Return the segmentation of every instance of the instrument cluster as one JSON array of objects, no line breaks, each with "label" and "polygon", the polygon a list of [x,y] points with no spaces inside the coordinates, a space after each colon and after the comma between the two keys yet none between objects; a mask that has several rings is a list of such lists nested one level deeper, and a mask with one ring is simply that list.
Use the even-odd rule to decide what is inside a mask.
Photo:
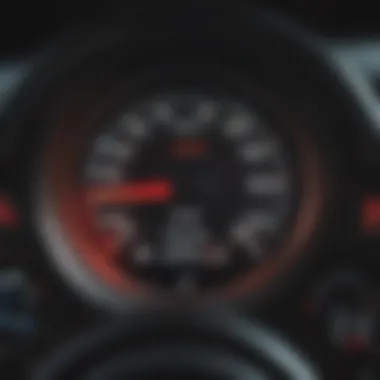
[{"label": "instrument cluster", "polygon": [[[367,89],[376,69],[369,57],[380,52],[380,43],[363,41],[331,40],[308,31],[281,16],[248,8],[246,13],[231,14],[237,28],[228,29],[223,15],[204,9],[191,14],[198,20],[196,31],[182,18],[163,11],[148,22],[111,20],[102,27],[66,35],[37,58],[4,66],[3,100],[0,107],[1,143],[0,240],[0,368],[22,379],[106,379],[124,376],[153,376],[140,367],[119,362],[124,354],[133,352],[139,364],[145,343],[150,347],[145,356],[167,376],[175,358],[190,352],[189,368],[202,359],[189,341],[189,335],[199,336],[199,351],[216,363],[224,362],[226,374],[236,372],[260,379],[378,379],[380,303],[377,257],[380,246],[380,182],[375,174],[379,164],[375,92]],[[200,312],[192,320],[179,315],[170,327],[162,314]],[[179,320],[188,331],[179,342],[167,337],[177,333]],[[230,317],[212,330],[210,319],[226,314]],[[147,337],[163,330],[156,348]],[[231,329],[231,340],[220,342],[222,329]],[[138,311],[153,320],[136,321],[132,316]],[[113,348],[112,354],[101,354],[107,341]],[[96,368],[87,364],[90,356],[99,358]],[[202,362],[203,372],[219,370]],[[129,321],[129,325],[112,325],[119,318]],[[240,343],[245,330],[253,340]],[[285,356],[296,358],[292,369]],[[121,336],[131,339],[128,344],[119,342]],[[154,320],[155,331],[147,327]]]}]

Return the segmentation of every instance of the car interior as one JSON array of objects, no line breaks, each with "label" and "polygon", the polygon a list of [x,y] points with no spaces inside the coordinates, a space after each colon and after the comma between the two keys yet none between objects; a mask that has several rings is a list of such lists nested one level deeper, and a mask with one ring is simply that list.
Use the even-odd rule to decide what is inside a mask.
[{"label": "car interior", "polygon": [[380,20],[376,10],[359,3],[248,1],[103,1],[96,3],[61,1],[21,3],[17,0],[2,5],[0,30],[0,378],[6,380],[147,380],[151,379],[254,380],[376,380],[380,378]]}]

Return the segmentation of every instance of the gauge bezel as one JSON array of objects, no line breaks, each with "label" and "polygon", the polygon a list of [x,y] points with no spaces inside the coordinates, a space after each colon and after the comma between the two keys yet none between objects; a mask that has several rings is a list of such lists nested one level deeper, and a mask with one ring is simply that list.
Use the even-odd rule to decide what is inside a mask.
[{"label": "gauge bezel", "polygon": [[[115,99],[126,99],[131,96],[135,99],[143,96],[146,91],[159,85],[175,84],[185,73],[202,78],[209,84],[223,83],[226,88],[244,95],[248,100],[264,107],[281,126],[279,126],[291,141],[297,159],[301,191],[293,227],[280,250],[274,256],[269,265],[265,264],[251,276],[247,275],[218,290],[190,296],[190,300],[210,305],[210,300],[233,301],[248,296],[252,298],[264,292],[276,283],[302,259],[317,234],[322,221],[328,196],[326,170],[320,147],[311,127],[303,123],[297,113],[291,112],[285,101],[250,79],[235,73],[203,66],[178,65],[173,67],[158,69],[153,73],[126,81],[111,92],[96,90],[92,86],[86,88],[88,77],[81,84],[78,79],[55,99],[47,120],[47,135],[45,139],[45,149],[39,159],[39,169],[36,190],[36,217],[42,240],[54,265],[66,280],[88,299],[105,308],[117,311],[129,310],[131,303],[170,304],[189,301],[189,297],[176,297],[172,294],[157,296],[157,292],[133,279],[122,276],[109,268],[106,258],[100,259],[99,248],[102,244],[89,228],[91,217],[88,210],[83,210],[82,194],[75,186],[76,166],[87,145],[87,136],[105,115],[115,109]],[[75,139],[69,132],[75,132]]]}]

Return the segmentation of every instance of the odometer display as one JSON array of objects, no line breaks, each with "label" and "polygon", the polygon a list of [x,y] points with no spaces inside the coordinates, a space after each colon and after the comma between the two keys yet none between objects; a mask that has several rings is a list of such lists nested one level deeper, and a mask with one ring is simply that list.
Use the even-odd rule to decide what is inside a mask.
[{"label": "odometer display", "polygon": [[111,259],[119,268],[148,284],[176,291],[198,291],[206,287],[217,286],[272,259],[291,222],[296,190],[296,177],[291,150],[282,138],[251,105],[226,97],[184,92],[164,93],[118,111],[105,127],[95,133],[89,145],[80,176],[85,195],[85,200],[96,220],[96,225],[106,241]]}]

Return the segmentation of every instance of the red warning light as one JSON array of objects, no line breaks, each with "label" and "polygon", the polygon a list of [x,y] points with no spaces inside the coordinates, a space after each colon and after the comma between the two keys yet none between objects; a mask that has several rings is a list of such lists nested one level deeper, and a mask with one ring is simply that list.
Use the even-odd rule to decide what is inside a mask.
[{"label": "red warning light", "polygon": [[184,140],[179,140],[172,143],[170,147],[170,154],[176,158],[183,159],[196,159],[204,157],[209,151],[209,146],[207,142],[197,139],[188,139]]},{"label": "red warning light", "polygon": [[17,228],[19,225],[19,216],[13,204],[7,195],[3,194],[0,193],[0,226],[8,228]]},{"label": "red warning light", "polygon": [[372,196],[364,199],[362,203],[361,212],[361,224],[362,230],[366,233],[371,234],[376,233],[380,233],[380,196]]}]

